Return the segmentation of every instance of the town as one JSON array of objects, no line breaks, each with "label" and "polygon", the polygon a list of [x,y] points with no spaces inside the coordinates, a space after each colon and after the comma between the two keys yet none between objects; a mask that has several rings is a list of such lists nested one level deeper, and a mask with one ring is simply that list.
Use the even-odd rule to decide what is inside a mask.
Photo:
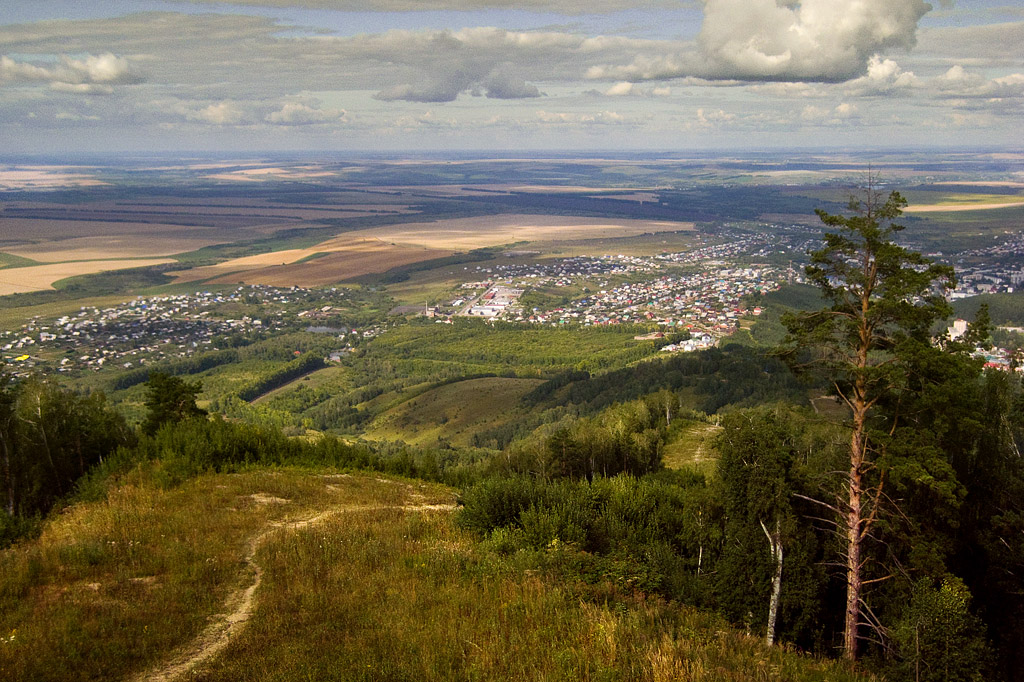
[{"label": "town", "polygon": [[[795,225],[761,224],[756,226],[724,224],[714,236],[698,235],[693,249],[650,256],[615,255],[533,258],[528,261],[464,267],[465,279],[443,304],[395,307],[390,317],[418,312],[443,323],[461,317],[536,325],[598,326],[640,324],[657,333],[686,333],[688,340],[662,347],[668,352],[697,350],[715,345],[761,315],[761,308],[748,302],[785,284],[803,284],[801,256],[817,244],[814,230]],[[105,368],[129,369],[179,359],[293,331],[305,331],[337,336],[337,348],[326,358],[337,362],[357,345],[385,331],[388,325],[382,318],[354,325],[352,314],[360,305],[353,288],[331,287],[321,289],[246,285],[227,290],[138,297],[121,305],[105,307],[86,306],[55,319],[31,318],[17,330],[0,332],[0,352],[16,376],[37,370],[67,373]],[[986,268],[958,264],[958,286],[951,299],[997,291],[1010,291],[1024,279],[1024,271],[1013,260],[1024,253],[1024,243],[1017,237],[995,246],[966,253],[972,263],[981,255],[1003,264]],[[990,367],[1016,367],[1011,350],[996,348],[984,352]]]}]

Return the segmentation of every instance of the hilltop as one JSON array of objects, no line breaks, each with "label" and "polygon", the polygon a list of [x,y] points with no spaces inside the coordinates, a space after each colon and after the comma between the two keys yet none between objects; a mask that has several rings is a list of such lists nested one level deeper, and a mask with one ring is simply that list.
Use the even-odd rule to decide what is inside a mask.
[{"label": "hilltop", "polygon": [[[529,554],[498,555],[455,524],[454,490],[410,479],[323,469],[257,468],[238,473],[201,476],[164,490],[139,469],[109,489],[100,501],[76,503],[48,522],[39,537],[2,554],[0,671],[10,679],[52,680],[201,678],[207,680],[294,679],[305,675],[318,679],[525,679],[742,680],[763,677],[792,680],[856,680],[840,664],[818,661],[782,648],[766,649],[760,639],[729,628],[720,618],[640,593],[611,578],[590,584],[567,578]],[[553,555],[560,562],[572,562],[572,551],[563,548]]]}]

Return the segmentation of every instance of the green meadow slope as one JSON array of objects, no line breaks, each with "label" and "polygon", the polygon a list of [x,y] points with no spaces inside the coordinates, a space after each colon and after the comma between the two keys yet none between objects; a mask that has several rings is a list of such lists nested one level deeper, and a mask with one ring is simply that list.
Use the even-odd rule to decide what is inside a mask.
[{"label": "green meadow slope", "polygon": [[400,680],[856,680],[840,663],[821,661],[761,642],[728,627],[720,618],[635,592],[609,578],[595,587],[534,570],[536,556],[496,554],[455,523],[454,491],[443,486],[382,475],[286,468],[203,475],[169,489],[159,484],[159,468],[133,471],[99,501],[76,504],[47,521],[40,537],[0,552],[0,678],[15,680]]}]

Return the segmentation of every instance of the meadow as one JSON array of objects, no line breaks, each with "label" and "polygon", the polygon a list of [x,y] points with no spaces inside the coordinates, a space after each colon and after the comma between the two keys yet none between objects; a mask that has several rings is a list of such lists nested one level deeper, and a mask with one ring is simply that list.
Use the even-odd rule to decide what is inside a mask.
[{"label": "meadow", "polygon": [[0,673],[11,680],[160,680],[183,676],[206,680],[302,679],[345,680],[673,680],[787,679],[845,681],[869,678],[851,674],[841,663],[816,660],[733,630],[719,617],[643,595],[612,579],[595,584],[563,579],[561,549],[541,555],[496,553],[453,522],[451,489],[414,480],[328,470],[277,468],[200,476],[169,489],[157,483],[159,471],[136,469],[94,501],[78,503],[47,523],[40,537],[0,553]]}]

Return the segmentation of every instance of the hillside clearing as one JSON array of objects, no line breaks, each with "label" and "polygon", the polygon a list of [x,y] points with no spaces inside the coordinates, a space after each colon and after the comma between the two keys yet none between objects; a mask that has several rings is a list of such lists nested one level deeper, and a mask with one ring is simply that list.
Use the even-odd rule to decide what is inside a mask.
[{"label": "hillside clearing", "polygon": [[451,383],[425,392],[387,411],[374,420],[365,434],[369,439],[400,439],[417,444],[428,444],[444,439],[456,445],[470,445],[474,433],[505,423],[512,417],[515,406],[524,395],[543,382],[543,380],[494,377],[487,377]]},{"label": "hillside clearing", "polygon": [[714,437],[723,429],[716,424],[701,422],[694,422],[682,428],[674,440],[666,444],[663,456],[665,468],[676,469],[690,467],[707,474],[712,473],[717,465],[718,458],[713,446]]}]

